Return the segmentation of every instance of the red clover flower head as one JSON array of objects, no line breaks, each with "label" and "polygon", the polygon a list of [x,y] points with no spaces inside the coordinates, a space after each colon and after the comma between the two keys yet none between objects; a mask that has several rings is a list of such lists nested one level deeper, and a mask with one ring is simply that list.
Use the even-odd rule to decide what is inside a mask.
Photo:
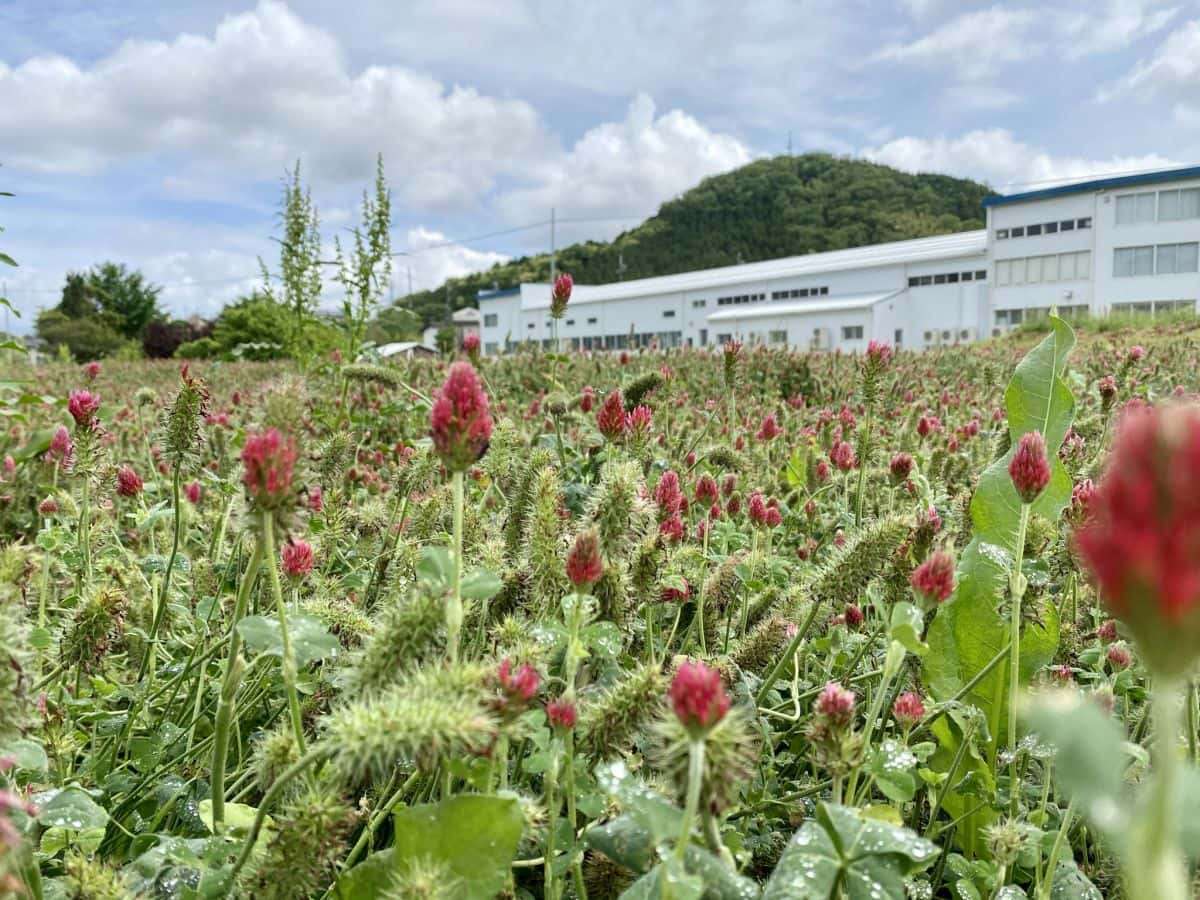
[{"label": "red clover flower head", "polygon": [[705,473],[697,481],[695,489],[695,497],[698,503],[707,504],[711,504],[717,500],[719,493],[719,489],[716,480],[711,474]]},{"label": "red clover flower head", "polygon": [[133,468],[128,465],[123,465],[117,471],[116,475],[117,483],[116,487],[118,495],[129,498],[137,496],[143,490],[143,481]]},{"label": "red clover flower head", "polygon": [[911,728],[922,720],[925,714],[925,709],[921,696],[910,691],[899,695],[893,705],[893,714],[898,723],[905,728]]},{"label": "red clover flower head", "polygon": [[565,698],[557,698],[548,702],[545,708],[548,719],[554,729],[564,731],[570,731],[575,727],[577,719],[577,711],[573,702]]},{"label": "red clover flower head", "polygon": [[480,340],[479,335],[473,332],[468,332],[463,335],[461,346],[464,353],[466,353],[473,363],[478,363],[480,352]]},{"label": "red clover flower head", "polygon": [[86,377],[89,381],[94,381],[99,375],[101,371],[101,364],[97,361],[90,361],[84,365],[83,369]]},{"label": "red clover flower head", "polygon": [[941,603],[950,597],[955,587],[955,564],[952,555],[943,549],[933,553],[913,571],[910,581],[913,588],[923,600]]},{"label": "red clover flower head", "polygon": [[489,409],[488,397],[474,368],[469,362],[459,361],[452,364],[445,381],[435,397],[430,414],[430,431],[435,449],[449,472],[464,472],[483,456],[487,449],[493,431],[493,422]]},{"label": "red clover flower head", "polygon": [[202,496],[202,487],[199,481],[193,481],[184,487],[185,497],[194,505],[199,504]]},{"label": "red clover flower head", "polygon": [[674,470],[666,470],[660,478],[655,488],[654,499],[658,507],[660,519],[668,517],[680,511],[683,503],[683,497],[678,476]]},{"label": "red clover flower head", "polygon": [[282,568],[286,576],[295,580],[301,580],[312,571],[314,564],[314,555],[312,545],[303,539],[299,540],[290,540],[284,543],[281,550],[281,560]]},{"label": "red clover flower head", "polygon": [[687,660],[680,665],[669,689],[669,698],[676,716],[686,729],[694,734],[702,734],[722,720],[730,708],[730,700],[723,685],[719,672],[698,661]]},{"label": "red clover flower head", "polygon": [[277,429],[271,428],[266,431],[248,436],[244,445],[241,456],[244,468],[243,483],[250,497],[263,509],[276,509],[290,500],[294,468],[297,457],[294,441],[289,437],[285,438]]},{"label": "red clover flower head", "polygon": [[914,461],[911,455],[905,452],[898,452],[891,459],[889,466],[890,477],[893,485],[898,485],[903,483],[910,475],[914,465]]},{"label": "red clover flower head", "polygon": [[556,278],[552,289],[550,313],[553,318],[560,318],[564,315],[573,290],[573,277],[567,273],[563,273]]},{"label": "red clover flower head", "polygon": [[853,717],[855,706],[855,696],[853,692],[843,687],[840,683],[831,681],[827,683],[818,696],[814,706],[815,713],[832,725],[842,727],[849,725]]},{"label": "red clover flower head", "polygon": [[1033,503],[1049,483],[1051,476],[1051,470],[1046,451],[1046,443],[1040,432],[1032,431],[1022,435],[1009,466],[1009,472],[1014,486],[1023,503]]},{"label": "red clover flower head", "polygon": [[1124,413],[1105,473],[1089,505],[1090,515],[1075,534],[1077,550],[1101,588],[1101,597],[1114,614],[1128,625],[1149,668],[1167,677],[1185,673],[1200,650],[1200,407],[1188,405],[1158,408],[1138,407]]},{"label": "red clover flower head", "polygon": [[845,441],[837,441],[830,450],[830,459],[839,470],[845,472],[850,470],[856,467],[858,462],[856,454],[852,445]]},{"label": "red clover flower head", "polygon": [[764,418],[756,435],[757,440],[765,442],[769,442],[782,433],[782,430],[777,422],[775,414],[771,413]]},{"label": "red clover flower head", "polygon": [[522,664],[515,674],[512,669],[512,661],[506,657],[501,663],[497,672],[497,676],[501,690],[509,702],[522,707],[536,696],[540,683],[540,677],[535,669],[527,663]]},{"label": "red clover flower head", "polygon": [[68,410],[79,429],[87,431],[94,427],[96,414],[100,406],[100,397],[87,389],[71,391],[68,398]]},{"label": "red clover flower head", "polygon": [[614,442],[620,440],[625,434],[629,426],[629,417],[624,408],[624,399],[620,389],[615,389],[607,394],[597,414],[597,427],[607,440]]},{"label": "red clover flower head", "polygon": [[628,422],[629,430],[636,439],[643,439],[647,437],[651,428],[653,415],[651,409],[644,405],[637,405],[628,416]]},{"label": "red clover flower head", "polygon": [[598,532],[594,529],[588,529],[577,535],[566,557],[566,573],[569,579],[577,589],[585,589],[600,579],[603,573],[603,567]]}]

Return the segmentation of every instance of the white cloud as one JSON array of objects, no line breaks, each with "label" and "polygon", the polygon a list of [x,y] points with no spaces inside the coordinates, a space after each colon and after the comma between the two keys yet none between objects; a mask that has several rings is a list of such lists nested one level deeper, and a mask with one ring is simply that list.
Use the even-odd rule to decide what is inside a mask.
[{"label": "white cloud", "polygon": [[0,125],[7,163],[32,171],[90,174],[136,158],[158,157],[220,171],[225,178],[272,177],[298,156],[325,182],[359,181],[379,150],[398,173],[397,190],[411,204],[428,209],[468,205],[505,174],[525,167],[556,147],[536,111],[525,101],[487,96],[470,87],[445,85],[430,76],[399,66],[374,65],[353,73],[333,36],[302,21],[278,0],[263,0],[253,11],[225,18],[210,37],[184,34],[170,42],[126,41],[117,51],[85,68],[62,56],[38,56],[12,68],[0,64]]},{"label": "white cloud", "polygon": [[1116,156],[1103,160],[1053,155],[1016,139],[1010,131],[1004,129],[975,130],[956,138],[941,137],[930,139],[911,137],[898,138],[878,147],[864,149],[861,154],[868,159],[912,172],[938,172],[983,180],[1002,191],[1033,189],[1059,182],[1126,172],[1167,167],[1177,164],[1169,158],[1156,154],[1137,156]]},{"label": "white cloud", "polygon": [[1163,6],[1161,0],[1110,0],[1104,7],[1086,8],[1078,12],[1064,12],[1057,15],[1056,24],[1060,37],[1059,45],[1068,59],[1077,59],[1093,53],[1103,53],[1121,49],[1163,29],[1173,20],[1179,11],[1179,6]]},{"label": "white cloud", "polygon": [[406,267],[411,267],[414,290],[426,290],[438,286],[447,279],[485,270],[498,263],[506,262],[510,257],[500,253],[474,249],[464,245],[448,243],[448,237],[439,231],[419,226],[407,230],[406,245],[411,256],[397,258],[394,266],[393,281],[396,297],[405,294],[408,288]]},{"label": "white cloud", "polygon": [[[749,162],[754,156],[747,146],[732,136],[712,131],[690,115],[676,108],[657,117],[655,103],[644,93],[633,99],[623,122],[601,124],[586,132],[568,153],[547,163],[537,174],[537,184],[503,193],[497,205],[512,222],[546,218],[553,206],[575,217],[650,215],[664,201],[695,185],[704,177],[729,170]],[[621,231],[621,223],[615,223],[609,231]]]},{"label": "white cloud", "polygon": [[1179,91],[1195,96],[1197,82],[1200,77],[1200,20],[1192,20],[1170,34],[1149,59],[1142,60],[1126,75],[1114,83],[1102,88],[1097,98],[1103,102],[1125,94],[1135,94],[1143,96]]},{"label": "white cloud", "polygon": [[1040,51],[1042,44],[1029,33],[1039,18],[1033,11],[994,6],[989,8],[962,14],[911,43],[896,43],[886,46],[876,54],[875,61],[904,62],[933,67],[952,67],[962,78],[981,79],[993,74],[1004,65],[1026,59]]}]

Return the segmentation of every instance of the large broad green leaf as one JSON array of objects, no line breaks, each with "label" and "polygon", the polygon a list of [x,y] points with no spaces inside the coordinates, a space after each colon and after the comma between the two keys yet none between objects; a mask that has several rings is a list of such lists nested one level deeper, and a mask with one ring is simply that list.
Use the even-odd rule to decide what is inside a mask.
[{"label": "large broad green leaf", "polygon": [[1124,833],[1128,815],[1128,805],[1122,801],[1125,768],[1128,762],[1123,746],[1124,736],[1121,728],[1112,717],[1103,713],[1094,703],[1086,702],[1077,696],[1064,693],[1060,697],[1048,698],[1031,709],[1026,716],[1028,723],[1039,735],[1056,748],[1054,775],[1057,783],[1092,825],[1116,841]]},{"label": "large broad green leaf", "polygon": [[1051,900],[1103,900],[1103,896],[1099,889],[1095,886],[1079,868],[1073,859],[1059,860],[1051,886]]},{"label": "large broad green leaf", "polygon": [[40,825],[46,828],[57,827],[77,831],[96,828],[102,828],[108,823],[109,815],[105,809],[93,800],[87,792],[78,786],[71,786],[61,790],[50,792],[34,800],[39,810],[37,820]]},{"label": "large broad green leaf", "polygon": [[348,900],[376,900],[385,896],[396,880],[397,876],[393,849],[389,848],[371,856],[363,862],[355,866],[338,878],[335,895]]},{"label": "large broad green leaf", "polygon": [[816,818],[805,823],[789,843],[763,893],[764,900],[828,900],[838,887],[849,900],[873,900],[905,896],[904,879],[930,866],[937,857],[937,846],[908,829],[864,817],[857,809],[824,803],[818,807]]},{"label": "large broad green leaf", "polygon": [[[1063,320],[1051,316],[1052,332],[1019,363],[1005,394],[1011,441],[1010,451],[983,471],[970,508],[974,538],[959,558],[956,594],[940,608],[925,636],[932,652],[923,658],[923,676],[935,698],[946,700],[978,674],[1008,641],[1008,620],[1001,612],[1017,545],[1022,505],[1007,470],[1021,435],[1034,430],[1044,435],[1053,473],[1049,485],[1032,507],[1032,513],[1055,521],[1070,500],[1071,481],[1056,453],[1074,418],[1074,398],[1063,376],[1068,355],[1074,344],[1074,333]],[[1052,661],[1058,640],[1058,621],[1048,603],[1040,612],[1038,623],[1027,625],[1021,634],[1020,676],[1025,684],[1038,669]],[[1003,661],[964,698],[985,711],[994,737],[1007,719],[1008,660]]]},{"label": "large broad green leaf", "polygon": [[430,861],[444,867],[456,881],[456,895],[468,900],[491,900],[504,888],[523,828],[523,817],[519,803],[515,798],[486,795],[458,795],[436,804],[425,804],[398,811],[394,816],[395,831],[394,860],[396,871],[402,875],[408,867]]},{"label": "large broad green leaf", "polygon": [[[309,615],[297,614],[288,617],[288,626],[293,655],[297,666],[303,667],[312,662],[336,656],[340,649],[340,644],[319,619]],[[247,648],[251,650],[281,656],[283,652],[282,635],[278,619],[273,616],[245,616],[236,626]]]}]

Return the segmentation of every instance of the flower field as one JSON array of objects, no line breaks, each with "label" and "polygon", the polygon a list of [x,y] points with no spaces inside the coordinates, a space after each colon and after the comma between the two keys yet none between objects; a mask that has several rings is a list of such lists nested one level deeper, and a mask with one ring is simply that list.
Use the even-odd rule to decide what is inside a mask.
[{"label": "flower field", "polygon": [[120,363],[12,367],[0,383],[6,428],[0,441],[0,892],[35,898],[840,898],[989,898],[1185,900],[1200,849],[1197,697],[1192,676],[1200,647],[1200,412],[1194,404],[1200,341],[1184,326],[1082,337],[1055,318],[1047,335],[913,354],[874,344],[863,356],[801,355],[755,347],[591,355],[531,351],[483,361],[471,343],[453,360],[399,364]]}]

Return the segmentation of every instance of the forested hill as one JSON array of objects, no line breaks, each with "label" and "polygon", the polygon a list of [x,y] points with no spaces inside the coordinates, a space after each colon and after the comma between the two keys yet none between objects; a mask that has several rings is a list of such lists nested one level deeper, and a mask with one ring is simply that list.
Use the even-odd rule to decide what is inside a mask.
[{"label": "forested hill", "polygon": [[[558,254],[558,270],[570,272],[579,283],[602,283],[761,260],[983,228],[982,200],[990,191],[983,183],[936,174],[911,174],[864,160],[841,158],[823,152],[758,160],[731,172],[707,178],[696,187],[663,205],[657,214],[608,242],[591,241],[563,247]],[[549,279],[549,256],[541,254],[511,260],[489,270],[448,281],[453,306],[474,305],[477,290]],[[446,310],[446,285],[404,300],[427,322],[440,320]]]}]

